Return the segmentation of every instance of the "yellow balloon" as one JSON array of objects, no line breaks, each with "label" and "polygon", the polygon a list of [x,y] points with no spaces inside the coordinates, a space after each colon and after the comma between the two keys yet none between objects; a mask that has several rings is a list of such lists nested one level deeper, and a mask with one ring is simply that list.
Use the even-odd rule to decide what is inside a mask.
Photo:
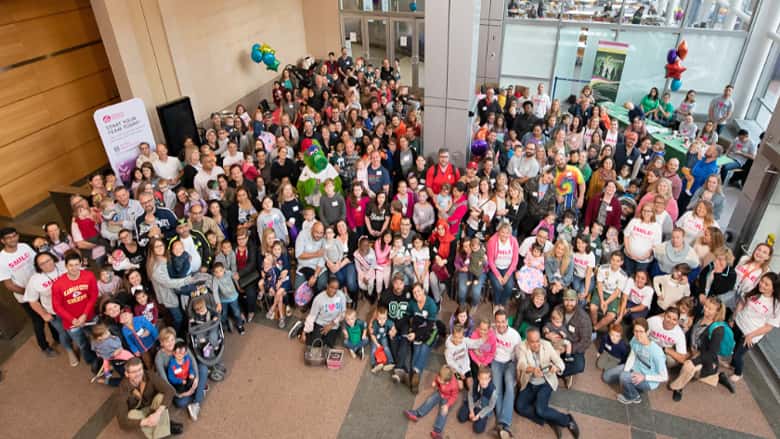
[{"label": "yellow balloon", "polygon": [[260,51],[264,54],[273,50],[271,47],[264,43],[261,46]]}]

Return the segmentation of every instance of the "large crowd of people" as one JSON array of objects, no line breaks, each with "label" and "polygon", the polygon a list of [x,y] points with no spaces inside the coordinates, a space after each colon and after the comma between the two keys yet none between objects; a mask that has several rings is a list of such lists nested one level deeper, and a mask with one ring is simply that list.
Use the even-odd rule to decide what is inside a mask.
[{"label": "large crowd of people", "polygon": [[[90,177],[91,197],[73,196],[71,224],[46,223],[42,235],[27,245],[13,228],[0,229],[0,278],[32,319],[37,345],[48,358],[64,351],[71,366],[88,363],[93,381],[119,387],[115,403],[119,426],[157,437],[180,433],[183,425],[171,419],[168,407],[181,407],[196,421],[210,382],[230,379],[222,360],[228,333],[246,334],[248,322],[267,318],[307,346],[338,348],[417,393],[432,350],[444,345],[445,364],[433,380],[434,391],[422,406],[403,411],[412,422],[436,409],[432,438],[441,437],[450,409],[463,392],[456,419],[484,433],[492,416],[498,436],[511,438],[514,414],[580,436],[576,419],[549,406],[550,395],[562,384],[569,388],[586,368],[602,369],[604,382],[615,385],[620,403],[639,404],[643,394],[667,386],[676,402],[692,378],[733,391],[743,372],[744,354],[780,323],[780,277],[768,269],[774,247],[761,243],[736,262],[717,221],[724,205],[722,178],[734,170],[716,166],[722,152],[716,135],[730,116],[730,86],[713,106],[703,129],[689,126],[696,98],[692,90],[676,111],[655,90],[629,111],[631,125],[622,127],[595,103],[588,87],[565,108],[539,88],[532,97],[527,89],[488,90],[478,101],[476,131],[489,146],[483,156],[472,156],[464,170],[452,164],[448,147],[422,153],[420,105],[388,60],[375,67],[349,57],[345,48],[308,72],[289,67],[274,86],[270,104],[251,112],[239,104],[232,114],[213,113],[201,145],[189,138],[176,158],[164,144],[141,144],[131,181],[122,182],[110,171]],[[673,123],[693,134],[687,163],[665,158],[664,149],[647,136],[646,117]],[[312,199],[308,157],[319,147],[335,173],[315,184]],[[728,152],[743,167],[757,150],[742,134],[738,149]],[[585,352],[597,349],[597,364],[587,364]],[[450,316],[441,311],[446,300],[458,307]]]}]

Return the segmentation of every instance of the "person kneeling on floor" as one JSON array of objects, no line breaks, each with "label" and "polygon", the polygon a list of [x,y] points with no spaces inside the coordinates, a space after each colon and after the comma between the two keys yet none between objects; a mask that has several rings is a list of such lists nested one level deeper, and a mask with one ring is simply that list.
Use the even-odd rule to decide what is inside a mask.
[{"label": "person kneeling on floor", "polygon": [[115,400],[115,410],[118,423],[123,430],[134,430],[140,428],[147,438],[154,439],[167,437],[172,434],[177,435],[183,433],[183,424],[171,421],[168,409],[174,395],[174,389],[154,373],[147,374],[143,368],[143,363],[140,358],[136,357],[128,360],[125,369],[125,378],[120,384]]}]

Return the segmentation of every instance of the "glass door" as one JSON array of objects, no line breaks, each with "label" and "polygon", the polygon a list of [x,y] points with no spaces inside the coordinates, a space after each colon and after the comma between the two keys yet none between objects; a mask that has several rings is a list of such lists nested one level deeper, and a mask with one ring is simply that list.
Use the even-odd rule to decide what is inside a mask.
[{"label": "glass door", "polygon": [[414,48],[415,44],[415,36],[414,34],[415,28],[413,20],[394,20],[393,25],[394,35],[393,58],[399,60],[399,66],[401,79],[400,82],[405,85],[416,87],[414,71],[415,52]]},{"label": "glass door", "polygon": [[366,47],[364,43],[362,21],[361,17],[349,16],[342,16],[342,32],[345,42],[344,46],[346,47],[353,59],[360,57],[364,57],[366,52]]},{"label": "glass door", "polygon": [[415,19],[416,29],[415,48],[417,53],[415,57],[413,57],[413,88],[420,89],[424,89],[425,49],[425,29],[424,25],[425,23],[424,19]]},{"label": "glass door", "polygon": [[392,57],[388,51],[389,47],[388,42],[388,22],[386,19],[372,18],[365,18],[366,22],[367,49],[365,56],[367,63],[377,67],[381,66],[384,59]]}]

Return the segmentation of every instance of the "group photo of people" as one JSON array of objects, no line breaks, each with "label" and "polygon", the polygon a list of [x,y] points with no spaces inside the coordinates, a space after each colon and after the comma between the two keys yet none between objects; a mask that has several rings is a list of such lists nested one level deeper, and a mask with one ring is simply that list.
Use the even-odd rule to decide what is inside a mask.
[{"label": "group photo of people", "polygon": [[[72,220],[42,224],[41,235],[26,243],[12,226],[0,229],[0,279],[32,321],[35,342],[47,362],[66,357],[68,366],[84,368],[84,385],[117,387],[112,410],[122,429],[140,431],[149,439],[181,434],[185,426],[174,407],[196,422],[202,410],[224,410],[209,406],[208,389],[232,378],[224,356],[252,334],[256,322],[287,332],[287,349],[300,351],[301,362],[318,353],[342,350],[346,361],[363,362],[371,373],[426,397],[420,405],[396,408],[399,422],[420,422],[433,411],[432,438],[445,438],[447,422],[468,424],[474,435],[487,433],[505,439],[525,435],[512,424],[516,416],[550,428],[556,437],[584,435],[574,415],[549,405],[558,388],[576,389],[582,372],[596,369],[622,405],[640,404],[652,391],[681,403],[693,379],[734,394],[743,375],[746,354],[780,323],[780,276],[770,269],[774,240],[756,244],[738,259],[727,244],[722,222],[727,184],[741,186],[761,140],[741,130],[728,151],[717,141],[733,112],[731,84],[709,106],[705,123],[695,123],[696,91],[690,90],[676,107],[655,87],[637,103],[625,102],[630,123],[623,125],[595,100],[589,85],[565,101],[550,98],[543,85],[484,88],[477,99],[472,138],[460,145],[422,145],[424,100],[410,89],[396,59],[372,65],[342,49],[308,69],[287,66],[261,104],[214,112],[204,125],[203,139],[189,138],[181,145],[141,142],[130,181],[123,181],[110,169],[88,177],[91,196],[71,196]],[[666,155],[664,146],[647,132],[650,121],[675,129],[689,146],[685,161]],[[430,369],[433,355],[443,355],[443,366]],[[468,157],[460,167],[454,158]]]}]

